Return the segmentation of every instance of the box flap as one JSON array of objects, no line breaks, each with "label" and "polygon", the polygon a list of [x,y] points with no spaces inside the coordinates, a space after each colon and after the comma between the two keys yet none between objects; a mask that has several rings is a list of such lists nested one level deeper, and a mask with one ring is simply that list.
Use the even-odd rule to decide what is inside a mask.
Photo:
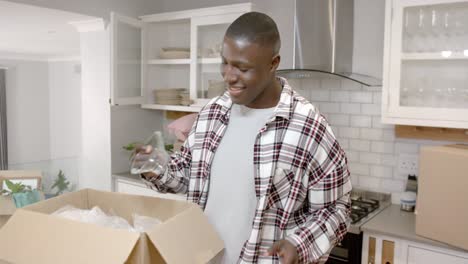
[{"label": "box flap", "polygon": [[20,264],[38,263],[39,264],[62,263],[82,264],[83,263],[124,263],[139,239],[140,234],[122,230],[102,227],[95,225],[83,223],[23,209],[19,209],[15,213],[0,231],[0,258],[9,262]]},{"label": "box flap", "polygon": [[166,262],[173,264],[183,264],[192,263],[190,264],[206,263],[219,253],[223,248],[223,242],[208,221],[202,210],[197,205],[193,204],[187,209],[154,228],[154,230],[147,232],[150,239]]},{"label": "box flap", "polygon": [[8,196],[0,195],[0,215],[11,215],[16,211],[16,207],[13,200],[11,196]]}]

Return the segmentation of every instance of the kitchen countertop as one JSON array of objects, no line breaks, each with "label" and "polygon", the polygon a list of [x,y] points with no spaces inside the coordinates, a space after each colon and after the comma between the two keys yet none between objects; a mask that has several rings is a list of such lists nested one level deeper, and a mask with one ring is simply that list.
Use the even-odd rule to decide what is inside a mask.
[{"label": "kitchen countertop", "polygon": [[371,232],[401,238],[407,240],[423,243],[435,246],[457,250],[462,250],[456,247],[443,243],[420,236],[415,233],[415,219],[416,217],[414,213],[410,212],[401,211],[399,205],[392,204],[373,218],[360,227],[363,232]]},{"label": "kitchen countertop", "polygon": [[115,173],[111,176],[114,178],[118,178],[135,182],[140,184],[144,184],[140,176],[141,175],[131,174],[128,172],[123,172],[121,173]]}]

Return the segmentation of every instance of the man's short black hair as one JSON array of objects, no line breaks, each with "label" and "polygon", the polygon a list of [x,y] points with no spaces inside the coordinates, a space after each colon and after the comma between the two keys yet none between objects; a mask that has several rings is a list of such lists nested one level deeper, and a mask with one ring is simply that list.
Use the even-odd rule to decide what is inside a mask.
[{"label": "man's short black hair", "polygon": [[233,39],[243,39],[248,41],[252,43],[256,43],[262,46],[266,46],[271,47],[275,55],[279,53],[280,48],[281,44],[280,37],[277,26],[273,19],[267,15],[263,13],[257,12],[250,12],[242,15],[233,22],[228,28],[226,32],[225,37]]}]

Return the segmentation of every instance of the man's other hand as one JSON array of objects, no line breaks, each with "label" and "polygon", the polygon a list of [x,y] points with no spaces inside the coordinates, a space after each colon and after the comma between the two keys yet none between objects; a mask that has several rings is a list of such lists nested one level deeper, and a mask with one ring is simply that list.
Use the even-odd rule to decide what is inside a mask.
[{"label": "man's other hand", "polygon": [[265,253],[265,256],[271,256],[276,255],[279,257],[282,264],[297,264],[298,262],[298,254],[296,249],[294,245],[288,241],[284,239],[274,243],[272,247]]}]

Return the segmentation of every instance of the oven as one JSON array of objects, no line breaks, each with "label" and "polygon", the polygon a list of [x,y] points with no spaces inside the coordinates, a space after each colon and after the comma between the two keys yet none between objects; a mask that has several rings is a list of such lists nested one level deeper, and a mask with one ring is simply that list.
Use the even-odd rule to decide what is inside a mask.
[{"label": "oven", "polygon": [[351,224],[348,230],[348,232],[340,243],[333,248],[326,263],[329,264],[340,264],[344,263],[355,264],[361,264],[362,246],[363,234],[360,227],[388,206],[390,205],[390,194],[380,193],[354,189],[351,193]]}]

